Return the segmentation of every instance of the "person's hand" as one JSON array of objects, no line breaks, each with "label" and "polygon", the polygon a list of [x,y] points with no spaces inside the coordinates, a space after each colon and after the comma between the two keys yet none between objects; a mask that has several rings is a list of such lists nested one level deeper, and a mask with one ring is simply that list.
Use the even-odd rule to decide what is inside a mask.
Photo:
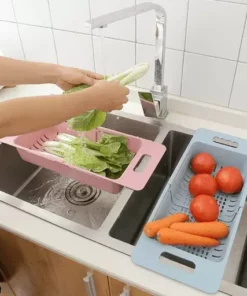
[{"label": "person's hand", "polygon": [[96,82],[93,87],[88,88],[86,91],[91,93],[91,101],[93,108],[94,109],[107,112],[110,112],[114,110],[120,110],[123,108],[123,104],[126,104],[128,101],[127,95],[129,94],[129,89],[119,84],[119,82],[109,82],[102,80],[97,82]]},{"label": "person's hand", "polygon": [[82,84],[93,85],[98,81],[103,79],[103,76],[99,74],[92,72],[75,68],[68,67],[62,66],[58,66],[58,78],[55,84],[65,91],[70,89],[75,86]]}]

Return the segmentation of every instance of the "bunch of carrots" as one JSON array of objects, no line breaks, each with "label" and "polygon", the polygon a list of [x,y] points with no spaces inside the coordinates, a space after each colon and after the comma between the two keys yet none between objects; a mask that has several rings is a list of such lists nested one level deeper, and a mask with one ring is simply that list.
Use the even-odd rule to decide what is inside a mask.
[{"label": "bunch of carrots", "polygon": [[156,237],[159,242],[163,244],[172,245],[196,246],[199,247],[212,247],[217,246],[220,244],[219,240],[224,238],[228,235],[229,231],[228,227],[225,223],[216,221],[212,222],[189,222],[189,217],[184,213],[176,213],[159,220],[153,221],[147,223],[144,228],[144,232],[148,237],[152,238]]}]

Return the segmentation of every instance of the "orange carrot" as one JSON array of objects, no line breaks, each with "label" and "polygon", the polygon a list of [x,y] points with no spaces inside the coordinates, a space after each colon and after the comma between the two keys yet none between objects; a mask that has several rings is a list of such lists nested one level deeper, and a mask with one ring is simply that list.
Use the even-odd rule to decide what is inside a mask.
[{"label": "orange carrot", "polygon": [[189,218],[188,215],[187,215],[183,213],[178,213],[171,215],[159,220],[153,221],[147,223],[144,228],[144,232],[148,237],[152,237],[156,236],[157,232],[162,228],[166,228],[170,227],[173,223],[179,222],[183,222],[188,221]]},{"label": "orange carrot", "polygon": [[211,238],[201,237],[203,236],[194,235],[179,231],[169,228],[163,228],[158,231],[157,237],[159,242],[163,244],[172,245],[196,246],[200,247],[205,246],[211,247],[219,245],[219,241],[216,240]]},{"label": "orange carrot", "polygon": [[195,222],[177,223],[172,224],[170,228],[176,230],[186,233],[197,235],[210,238],[221,239],[227,236],[229,231],[227,225],[221,222],[214,221],[216,222],[203,222],[199,223]]}]

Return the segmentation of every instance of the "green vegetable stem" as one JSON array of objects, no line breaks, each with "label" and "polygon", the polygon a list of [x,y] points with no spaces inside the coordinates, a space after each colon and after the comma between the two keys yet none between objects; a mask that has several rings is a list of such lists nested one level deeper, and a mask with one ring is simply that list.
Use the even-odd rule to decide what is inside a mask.
[{"label": "green vegetable stem", "polygon": [[[102,125],[106,118],[106,113],[101,111],[93,110],[72,118],[68,120],[68,124],[73,130],[78,131],[89,131],[94,129]],[[144,63],[145,64],[139,64],[128,70],[119,74],[110,77],[106,77],[106,81],[119,81],[119,83],[125,86],[129,85],[143,76],[147,73],[149,69],[149,65]],[[66,94],[73,92],[82,91],[90,86],[84,84],[75,87],[63,93]]]}]

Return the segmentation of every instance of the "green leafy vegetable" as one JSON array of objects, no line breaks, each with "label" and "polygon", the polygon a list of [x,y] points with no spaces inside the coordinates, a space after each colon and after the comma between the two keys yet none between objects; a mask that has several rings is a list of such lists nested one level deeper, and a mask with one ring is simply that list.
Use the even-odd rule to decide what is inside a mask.
[{"label": "green leafy vegetable", "polygon": [[102,125],[104,122],[106,118],[106,113],[101,111],[96,110],[92,110],[73,118],[72,118],[67,122],[69,126],[73,129],[77,131],[89,131],[94,129]]},{"label": "green leafy vegetable", "polygon": [[98,173],[106,170],[108,167],[107,163],[104,161],[99,159],[94,152],[87,148],[77,146],[73,152],[69,151],[68,150],[65,154],[64,160],[69,163],[76,166]]},{"label": "green leafy vegetable", "polygon": [[44,144],[44,148],[46,152],[51,153],[55,155],[63,158],[68,153],[72,153],[74,152],[74,148],[71,146],[65,143],[62,143],[54,141],[46,141]]},{"label": "green leafy vegetable", "polygon": [[111,156],[113,154],[119,153],[118,152],[121,146],[121,143],[119,142],[114,142],[116,143],[111,143],[106,145],[102,145],[101,149],[100,147],[100,152],[105,156]]},{"label": "green leafy vegetable", "polygon": [[[94,129],[102,125],[104,122],[106,118],[106,113],[101,111],[95,110],[93,110],[72,118],[67,122],[69,126],[73,129],[77,131],[89,131]],[[74,92],[81,91],[89,87],[88,85],[83,84],[78,86],[77,86],[65,92],[66,94]]]},{"label": "green leafy vegetable", "polygon": [[65,162],[107,177],[114,179],[119,178],[135,155],[128,149],[126,137],[105,134],[98,142],[93,142],[86,138],[80,138],[67,134],[61,133],[57,135],[56,141],[48,141],[43,144],[43,149],[47,152],[63,158]]},{"label": "green leafy vegetable", "polygon": [[107,81],[119,81],[120,84],[126,86],[134,82],[145,75],[148,71],[149,69],[149,65],[145,63],[143,63],[136,65],[129,69],[114,76],[108,77],[107,76]]},{"label": "green leafy vegetable", "polygon": [[[68,124],[73,130],[80,131],[89,131],[94,129],[102,125],[106,118],[106,113],[98,110],[92,110],[68,120]],[[120,73],[115,76],[104,78],[108,81],[118,81],[124,86],[128,85],[137,80],[146,74],[149,68],[149,64],[139,64],[128,70],[124,72]],[[64,92],[66,94],[74,92],[82,91],[90,86],[83,84]]]},{"label": "green leafy vegetable", "polygon": [[139,92],[140,97],[145,100],[149,102],[153,102],[153,98],[151,93],[143,92]]},{"label": "green leafy vegetable", "polygon": [[102,144],[108,144],[112,143],[119,142],[125,145],[127,145],[127,138],[123,136],[118,136],[105,134],[101,139],[99,143]]}]

